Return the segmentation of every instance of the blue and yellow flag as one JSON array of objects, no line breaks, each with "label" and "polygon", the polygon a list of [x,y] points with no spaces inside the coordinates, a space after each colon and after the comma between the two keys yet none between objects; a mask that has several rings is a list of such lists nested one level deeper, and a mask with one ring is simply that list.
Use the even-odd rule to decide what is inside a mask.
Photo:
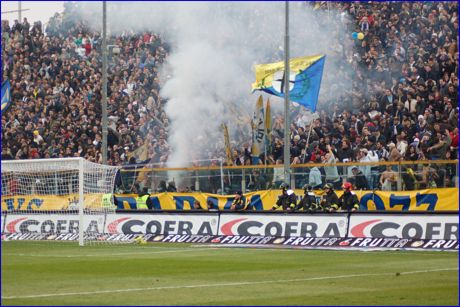
[{"label": "blue and yellow flag", "polygon": [[[306,57],[294,58],[290,60],[289,95],[290,100],[298,103],[309,109],[315,113],[320,88],[325,60],[325,55],[307,56]],[[260,90],[279,97],[284,97],[284,62],[279,62],[275,63],[255,65],[256,81],[252,86],[253,91]]]},{"label": "blue and yellow flag", "polygon": [[3,112],[7,110],[11,104],[11,98],[10,83],[8,79],[2,83],[1,96],[1,112]]}]

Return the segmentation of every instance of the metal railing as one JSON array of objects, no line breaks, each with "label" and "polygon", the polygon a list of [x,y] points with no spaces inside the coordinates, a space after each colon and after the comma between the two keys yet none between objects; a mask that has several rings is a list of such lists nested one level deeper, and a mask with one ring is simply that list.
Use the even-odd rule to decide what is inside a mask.
[{"label": "metal railing", "polygon": [[[458,187],[458,160],[418,160],[416,161],[383,162],[349,163],[337,163],[333,164],[313,163],[291,165],[291,178],[290,187],[300,190],[304,184],[309,184],[317,189],[329,182],[339,189],[344,181],[352,182],[357,189],[368,190],[377,190],[400,191],[430,188]],[[231,194],[237,191],[247,192],[259,190],[277,189],[284,180],[284,169],[282,164],[274,165],[223,166],[222,162],[216,165],[181,167],[157,167],[153,165],[131,165],[122,167],[116,190],[126,192],[137,192],[136,189],[148,188],[149,192],[154,193],[169,191],[185,192],[196,191],[218,194]]]}]

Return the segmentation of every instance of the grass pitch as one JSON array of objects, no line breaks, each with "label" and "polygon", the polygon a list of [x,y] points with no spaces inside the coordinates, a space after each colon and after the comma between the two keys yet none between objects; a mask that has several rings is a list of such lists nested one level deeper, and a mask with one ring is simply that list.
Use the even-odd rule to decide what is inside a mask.
[{"label": "grass pitch", "polygon": [[60,242],[2,242],[2,305],[458,305],[458,252],[446,252],[375,251],[371,252],[274,249],[196,247],[189,244],[161,244],[78,247],[76,243]]}]

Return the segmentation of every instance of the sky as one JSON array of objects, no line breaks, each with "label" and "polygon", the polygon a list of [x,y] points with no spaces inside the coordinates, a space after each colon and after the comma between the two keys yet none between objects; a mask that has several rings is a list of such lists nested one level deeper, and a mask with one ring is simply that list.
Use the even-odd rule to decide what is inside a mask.
[{"label": "sky", "polygon": [[[31,25],[36,21],[42,21],[42,23],[46,23],[52,15],[53,16],[56,12],[62,13],[64,7],[64,1],[21,1],[22,9],[30,9],[27,11],[22,12],[22,18],[26,17]],[[18,1],[5,1],[1,0],[1,12],[2,10],[1,19],[4,20],[9,20],[11,26],[16,18],[18,20],[18,13],[4,13],[5,11],[16,10],[18,9]]]}]

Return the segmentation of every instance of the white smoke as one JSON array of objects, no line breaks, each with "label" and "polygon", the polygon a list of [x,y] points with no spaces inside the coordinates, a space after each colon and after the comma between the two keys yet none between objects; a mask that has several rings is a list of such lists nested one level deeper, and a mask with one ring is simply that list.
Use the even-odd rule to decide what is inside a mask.
[{"label": "white smoke", "polygon": [[[231,136],[235,136],[237,115],[230,111],[229,104],[237,105],[240,114],[252,115],[260,92],[251,93],[251,83],[255,81],[253,65],[283,60],[285,3],[281,2],[224,2],[220,3],[208,2],[150,2],[108,2],[108,27],[112,34],[121,33],[129,29],[140,33],[146,30],[161,34],[163,38],[171,43],[172,49],[161,75],[163,81],[161,95],[169,100],[165,111],[170,119],[169,141],[172,151],[169,162],[183,164],[194,159],[207,159],[216,147],[223,148],[223,134],[220,127],[224,121],[228,124]],[[295,57],[325,53],[329,56],[335,53],[338,40],[346,36],[345,29],[339,18],[334,18],[336,12],[331,12],[332,18],[328,19],[327,13],[320,18],[315,17],[310,6],[302,2],[290,3],[290,56]],[[334,75],[341,65],[327,56],[320,99],[320,105],[326,99],[337,99],[339,90],[330,91],[338,86]],[[101,29],[101,3],[80,3],[80,11],[95,28]],[[282,99],[270,96],[272,108],[282,110]],[[249,134],[250,128],[249,124],[244,129]]]}]

